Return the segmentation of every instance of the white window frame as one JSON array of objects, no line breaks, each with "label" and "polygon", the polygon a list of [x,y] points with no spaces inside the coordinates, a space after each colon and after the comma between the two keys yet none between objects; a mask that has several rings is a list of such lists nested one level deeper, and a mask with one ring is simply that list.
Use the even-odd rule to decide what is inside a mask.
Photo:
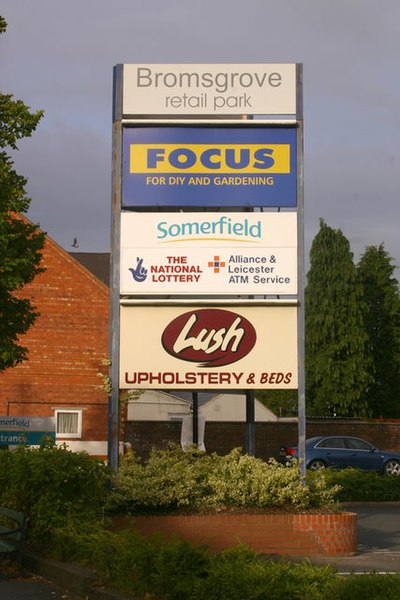
[{"label": "white window frame", "polygon": [[[76,409],[66,409],[60,408],[55,410],[56,435],[56,438],[78,439],[82,438],[82,410]],[[61,413],[77,414],[78,416],[77,429],[77,433],[58,433],[58,415]]]}]

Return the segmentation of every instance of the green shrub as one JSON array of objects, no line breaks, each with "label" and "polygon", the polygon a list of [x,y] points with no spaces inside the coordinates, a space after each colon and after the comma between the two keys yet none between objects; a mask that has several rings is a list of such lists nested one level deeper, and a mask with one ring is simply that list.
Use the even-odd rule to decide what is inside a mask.
[{"label": "green shrub", "polygon": [[69,553],[62,557],[81,562],[95,569],[101,583],[133,596],[150,599],[179,600],[308,600],[393,600],[400,599],[400,578],[396,576],[384,576],[375,574],[340,576],[329,566],[314,565],[306,561],[297,563],[260,557],[243,545],[214,555],[204,547],[194,546],[178,539],[167,542],[156,536],[145,538],[132,531],[113,532],[100,527],[95,531],[77,531],[73,539],[64,538],[61,529],[56,542],[67,550],[70,543]]},{"label": "green shrub", "polygon": [[87,545],[87,561],[90,565],[95,567],[102,581],[119,590],[131,594],[155,594],[157,598],[163,597],[175,600],[189,599],[196,586],[195,581],[204,577],[208,570],[212,557],[205,547],[195,546],[178,539],[166,542],[156,536],[145,538],[132,531],[113,532],[105,531],[90,536]]},{"label": "green shrub", "polygon": [[379,575],[375,573],[361,575],[355,575],[348,577],[337,577],[331,585],[329,589],[329,600],[399,600],[400,596],[400,577],[395,575]]},{"label": "green shrub", "polygon": [[132,452],[121,460],[118,472],[114,481],[115,487],[113,494],[114,505],[132,512],[139,508],[153,510],[158,508],[165,509],[173,509],[197,505],[201,505],[203,493],[206,489],[208,473],[217,459],[217,455],[207,455],[194,449],[185,452],[178,446],[170,444],[166,450],[153,450],[145,464],[141,463]]},{"label": "green shrub", "polygon": [[206,578],[196,580],[195,592],[191,600],[231,600],[326,600],[326,591],[335,579],[334,571],[329,567],[320,567],[312,565],[307,562],[298,564],[281,561],[276,562],[259,558],[250,550],[243,547],[238,547],[213,556]]},{"label": "green shrub", "polygon": [[45,542],[49,535],[54,529],[68,525],[73,528],[73,523],[95,522],[101,518],[107,493],[107,484],[110,476],[103,462],[94,459],[85,453],[72,453],[64,447],[48,446],[38,448],[28,448],[22,447],[13,452],[0,452],[0,504],[26,513],[29,518],[29,540],[35,543]]},{"label": "green shrub", "polygon": [[164,450],[154,450],[146,463],[139,462],[133,453],[123,459],[114,481],[115,487],[112,498],[112,505],[116,510],[131,512],[150,510],[166,511],[187,509],[192,511],[231,508],[280,508],[285,509],[334,508],[334,497],[337,491],[336,486],[328,486],[322,474],[316,474],[305,487],[302,483],[298,466],[286,467],[272,460],[268,463],[241,453],[240,449],[235,449],[225,456],[209,455],[196,450],[184,452],[178,446],[171,446]]},{"label": "green shrub", "polygon": [[[337,500],[341,502],[362,502],[369,501],[373,502],[392,501],[400,501],[400,477],[386,476],[373,472],[368,472],[356,469],[348,468],[338,471],[327,469],[324,472],[324,477],[327,483],[328,487],[335,485],[339,487],[337,495]],[[312,480],[314,473],[309,473],[307,476],[308,481]]]},{"label": "green shrub", "polygon": [[315,566],[308,563],[294,564],[283,561],[274,562],[257,557],[253,551],[241,546],[214,555],[205,547],[195,546],[178,539],[166,541],[156,536],[145,538],[132,531],[112,532],[100,529],[87,535],[77,531],[77,539],[71,548],[72,554],[68,557],[95,568],[102,583],[129,594],[172,600],[279,600],[304,600],[326,600],[325,591],[330,588],[336,576],[331,568]]}]

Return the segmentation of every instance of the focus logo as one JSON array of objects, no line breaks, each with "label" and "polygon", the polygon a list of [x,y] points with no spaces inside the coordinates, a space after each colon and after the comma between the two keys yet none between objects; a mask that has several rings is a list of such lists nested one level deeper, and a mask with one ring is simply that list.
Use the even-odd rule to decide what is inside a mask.
[{"label": "focus logo", "polygon": [[197,309],[178,316],[165,328],[161,339],[163,347],[171,356],[189,362],[198,362],[201,367],[213,367],[222,366],[234,363],[246,356],[254,347],[256,340],[256,332],[254,327],[246,318],[233,312],[221,309]]},{"label": "focus logo", "polygon": [[266,146],[258,144],[219,144],[215,145],[193,144],[183,146],[172,144],[130,144],[130,173],[136,174],[144,173],[148,174],[161,173],[236,173],[277,173],[286,174],[290,173],[290,144],[271,144]]}]

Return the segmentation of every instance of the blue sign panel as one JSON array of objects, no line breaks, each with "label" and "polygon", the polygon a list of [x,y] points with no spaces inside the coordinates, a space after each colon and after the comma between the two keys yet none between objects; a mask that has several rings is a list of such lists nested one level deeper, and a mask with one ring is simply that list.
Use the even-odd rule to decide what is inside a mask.
[{"label": "blue sign panel", "polygon": [[23,431],[0,431],[0,446],[17,445],[40,445],[44,443],[55,443],[55,432]]},{"label": "blue sign panel", "polygon": [[296,127],[290,127],[161,127],[144,126],[123,128],[122,207],[168,206],[173,207],[295,207],[297,191],[296,156]]}]

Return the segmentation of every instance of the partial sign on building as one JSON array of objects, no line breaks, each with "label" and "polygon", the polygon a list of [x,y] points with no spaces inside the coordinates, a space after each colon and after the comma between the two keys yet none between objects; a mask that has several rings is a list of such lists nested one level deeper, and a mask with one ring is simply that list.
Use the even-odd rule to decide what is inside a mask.
[{"label": "partial sign on building", "polygon": [[122,207],[170,206],[251,207],[259,206],[295,207],[297,200],[296,129],[292,127],[200,127],[153,127],[124,127],[123,132]]},{"label": "partial sign on building", "polygon": [[121,294],[134,296],[149,295],[186,295],[190,294],[213,295],[295,295],[297,291],[297,213],[251,213],[235,212],[225,213],[205,212],[143,213],[123,212],[121,216]]},{"label": "partial sign on building", "polygon": [[126,64],[121,66],[123,85],[123,115],[129,116],[144,115],[224,115],[235,116],[260,114],[279,115],[295,115],[297,110],[296,99],[296,64]]},{"label": "partial sign on building", "polygon": [[55,417],[46,417],[0,416],[0,446],[9,445],[39,445],[43,443],[55,443]]},{"label": "partial sign on building", "polygon": [[297,387],[297,308],[293,306],[230,306],[215,307],[159,306],[121,306],[120,349],[120,389],[180,389],[184,388],[205,389],[289,389]]}]

